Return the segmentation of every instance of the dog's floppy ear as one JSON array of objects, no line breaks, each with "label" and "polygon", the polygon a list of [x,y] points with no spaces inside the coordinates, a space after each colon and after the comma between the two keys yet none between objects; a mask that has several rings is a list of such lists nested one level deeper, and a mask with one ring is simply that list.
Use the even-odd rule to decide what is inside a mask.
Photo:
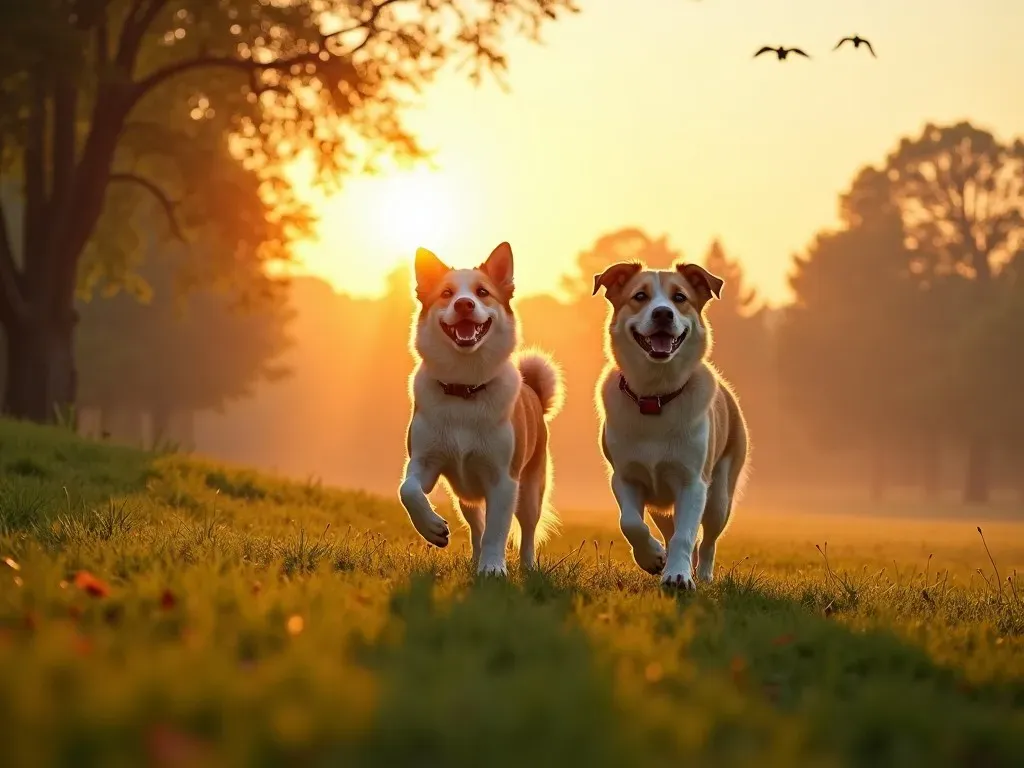
[{"label": "dog's floppy ear", "polygon": [[697,292],[701,308],[713,297],[720,300],[724,281],[698,264],[679,263],[676,268]]},{"label": "dog's floppy ear", "polygon": [[635,262],[620,262],[610,266],[603,272],[594,276],[594,286],[592,295],[596,295],[602,286],[606,289],[605,296],[611,300],[617,294],[634,275],[642,269],[642,265]]},{"label": "dog's floppy ear", "polygon": [[512,248],[508,242],[503,242],[496,246],[487,259],[479,268],[483,272],[492,280],[495,285],[504,293],[506,298],[511,298],[514,292],[514,265]]},{"label": "dog's floppy ear", "polygon": [[415,257],[415,268],[416,290],[417,297],[421,300],[432,291],[451,269],[432,252],[422,247],[417,249]]}]

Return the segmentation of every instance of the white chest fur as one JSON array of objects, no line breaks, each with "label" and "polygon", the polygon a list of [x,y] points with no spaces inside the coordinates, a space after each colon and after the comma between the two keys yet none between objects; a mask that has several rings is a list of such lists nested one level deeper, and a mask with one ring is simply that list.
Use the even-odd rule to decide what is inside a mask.
[{"label": "white chest fur", "polygon": [[410,426],[410,457],[421,465],[428,475],[439,475],[445,479],[458,497],[466,501],[479,501],[484,497],[486,489],[493,486],[501,476],[508,477],[514,451],[515,435],[509,418],[521,384],[521,376],[514,367],[510,366],[489,382],[486,387],[469,398],[448,395],[433,376],[421,369],[414,378],[415,413]]},{"label": "white chest fur", "polygon": [[605,452],[616,474],[629,483],[643,490],[645,503],[655,507],[666,508],[674,504],[682,489],[701,474],[707,454],[710,424],[706,412],[695,404],[686,392],[665,405],[659,415],[644,415],[631,399],[619,389],[619,378],[616,372],[605,379],[601,392],[605,415],[602,438]]}]

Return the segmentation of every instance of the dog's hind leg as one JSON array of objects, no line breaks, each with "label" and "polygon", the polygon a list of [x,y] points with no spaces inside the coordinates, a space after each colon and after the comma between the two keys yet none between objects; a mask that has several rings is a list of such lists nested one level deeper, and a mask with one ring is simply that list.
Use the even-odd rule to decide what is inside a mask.
[{"label": "dog's hind leg", "polygon": [[541,450],[524,468],[521,476],[515,514],[521,530],[520,550],[520,562],[523,567],[532,568],[536,567],[536,549],[538,528],[544,508],[547,479],[547,453]]},{"label": "dog's hind leg", "polygon": [[485,522],[483,506],[459,500],[459,507],[462,515],[470,531],[472,551],[472,562],[475,568],[479,561]]},{"label": "dog's hind leg", "polygon": [[717,541],[727,525],[731,514],[734,486],[734,474],[732,470],[732,457],[726,456],[713,469],[702,522],[703,536],[699,546],[694,553],[694,567],[697,579],[710,582],[713,578]]}]

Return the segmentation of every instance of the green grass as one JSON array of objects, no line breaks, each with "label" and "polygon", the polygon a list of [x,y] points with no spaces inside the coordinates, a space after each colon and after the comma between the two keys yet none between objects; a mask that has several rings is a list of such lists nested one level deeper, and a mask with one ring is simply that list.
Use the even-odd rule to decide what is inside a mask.
[{"label": "green grass", "polygon": [[[63,431],[0,423],[0,746],[3,765],[303,765],[388,766],[865,765],[1019,765],[1024,748],[1024,591],[1012,570],[1024,561],[1024,525],[1004,518],[984,525],[1000,580],[970,519],[890,522],[877,515],[780,513],[742,504],[721,548],[719,580],[695,596],[666,595],[630,562],[611,515],[572,518],[543,555],[543,573],[514,573],[508,583],[475,583],[466,560],[466,534],[458,533],[450,551],[428,550],[393,500],[278,480],[172,454],[146,453],[80,441]],[[828,561],[814,547],[829,538]]]}]

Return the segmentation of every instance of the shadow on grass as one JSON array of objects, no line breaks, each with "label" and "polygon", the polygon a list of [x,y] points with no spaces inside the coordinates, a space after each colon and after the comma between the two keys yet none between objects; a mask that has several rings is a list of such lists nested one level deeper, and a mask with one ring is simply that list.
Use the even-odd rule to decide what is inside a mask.
[{"label": "shadow on grass", "polygon": [[[930,618],[902,616],[907,634],[915,636],[915,643],[872,620],[896,611],[892,606],[869,606],[829,615],[807,598],[796,599],[728,580],[720,586],[704,621],[691,644],[692,657],[700,667],[728,672],[741,687],[800,717],[808,725],[816,747],[841,755],[853,764],[874,766],[933,765],[1017,765],[1024,748],[1024,673],[1014,679],[972,684],[961,669],[937,664],[927,650],[931,648],[947,658],[978,640],[968,628],[948,626],[941,630],[941,620],[933,616],[931,632],[924,625]],[[691,609],[681,599],[679,610],[684,613]]]},{"label": "shadow on grass", "polygon": [[543,603],[526,598],[518,587],[490,581],[474,585],[466,594],[448,603],[434,594],[432,580],[419,575],[392,600],[392,620],[380,643],[367,651],[367,662],[374,668],[385,690],[374,729],[361,750],[362,765],[470,766],[579,765],[596,766],[631,765],[610,678],[596,672],[586,635],[565,623],[564,603]]},{"label": "shadow on grass", "polygon": [[[667,597],[654,589],[630,594],[630,589],[597,590],[548,576],[528,576],[522,585],[483,582],[452,599],[441,597],[428,576],[417,576],[393,600],[390,627],[366,656],[385,690],[373,729],[362,747],[360,764],[437,766],[504,765],[634,765],[644,761],[683,760],[686,764],[746,765],[756,758],[762,765],[831,764],[872,766],[1017,765],[1024,745],[1022,680],[971,685],[960,671],[935,664],[925,649],[884,629],[860,627],[817,611],[805,601],[726,581],[698,597]],[[601,630],[588,632],[596,615]]]}]

